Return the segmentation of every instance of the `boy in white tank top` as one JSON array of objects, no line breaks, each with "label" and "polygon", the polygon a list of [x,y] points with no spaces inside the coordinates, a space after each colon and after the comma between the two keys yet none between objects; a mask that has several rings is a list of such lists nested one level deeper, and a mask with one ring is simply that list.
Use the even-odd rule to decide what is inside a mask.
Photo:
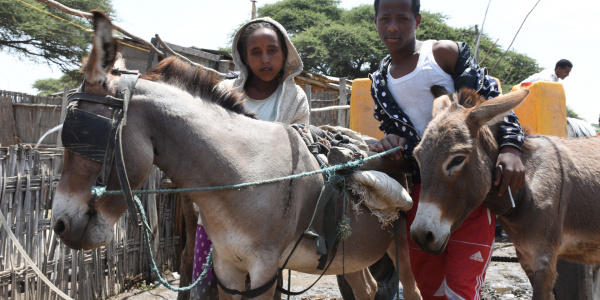
[{"label": "boy in white tank top", "polygon": [[[409,231],[417,210],[420,191],[420,178],[419,167],[413,155],[414,148],[420,141],[425,127],[431,121],[433,96],[430,91],[431,85],[443,85],[450,92],[465,87],[474,89],[487,100],[500,95],[497,82],[487,75],[473,60],[466,44],[449,41],[416,41],[416,30],[421,22],[420,0],[375,0],[375,22],[379,36],[388,49],[389,55],[383,59],[378,70],[371,76],[372,84],[371,92],[375,103],[375,118],[382,122],[379,127],[387,135],[369,149],[373,151],[380,152],[401,146],[405,149],[387,156],[392,160],[405,159],[413,166],[413,188],[411,193],[414,203],[413,208],[407,212],[407,231]],[[458,229],[454,231],[444,251],[438,255],[425,253],[409,238],[411,266],[418,286],[424,299],[480,299],[480,291],[493,248],[495,225],[495,219],[486,207],[478,206],[466,219]],[[509,185],[514,192],[524,185],[524,168],[520,158],[520,149],[525,139],[517,117],[512,112],[504,120],[499,138],[500,152],[497,164],[503,167],[505,176],[500,176],[500,169],[496,169],[495,185],[499,185],[500,194],[504,193]]]}]

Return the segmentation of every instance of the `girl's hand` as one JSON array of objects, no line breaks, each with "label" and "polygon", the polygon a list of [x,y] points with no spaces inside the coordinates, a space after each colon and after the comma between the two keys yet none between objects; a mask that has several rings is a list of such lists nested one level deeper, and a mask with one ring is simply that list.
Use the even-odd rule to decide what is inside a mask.
[{"label": "girl's hand", "polygon": [[[512,192],[516,192],[525,185],[525,178],[524,167],[520,157],[520,152],[517,148],[510,146],[506,146],[501,148],[496,165],[494,186],[498,186],[500,183],[499,192],[499,196],[503,195],[509,185]],[[503,171],[503,175],[501,172],[499,166],[502,165]]]},{"label": "girl's hand", "polygon": [[[408,141],[405,139],[393,134],[389,134],[384,137],[375,144],[369,145],[369,150],[375,152],[383,152],[400,146],[404,147]],[[402,149],[393,153],[384,156],[392,160],[400,160],[402,157]]]}]

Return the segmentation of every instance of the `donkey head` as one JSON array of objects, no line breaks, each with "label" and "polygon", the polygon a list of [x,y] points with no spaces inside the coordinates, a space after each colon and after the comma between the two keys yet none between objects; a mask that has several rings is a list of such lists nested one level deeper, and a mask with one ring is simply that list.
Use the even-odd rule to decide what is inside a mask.
[{"label": "donkey head", "polygon": [[[91,194],[91,188],[96,182],[102,167],[102,158],[96,159],[85,157],[80,150],[86,147],[89,154],[95,149],[84,143],[79,144],[77,137],[82,133],[91,140],[106,141],[109,137],[97,133],[97,128],[93,124],[86,127],[73,126],[63,128],[63,140],[66,134],[71,136],[71,147],[65,146],[63,170],[52,207],[52,225],[55,232],[68,247],[75,249],[91,249],[107,244],[112,240],[112,227],[127,208],[122,196],[110,196],[95,200]],[[115,68],[124,68],[123,60],[118,59],[117,44],[112,34],[112,26],[107,16],[100,12],[94,10],[94,32],[93,45],[84,74],[85,79],[79,91],[99,96],[114,95],[120,76],[110,71]],[[125,159],[133,164],[143,159],[151,169],[152,160],[147,151],[152,151],[150,147],[131,130],[124,132],[123,147],[131,150]],[[96,118],[110,120],[114,112],[114,108],[108,105],[86,101],[74,101],[69,104],[69,115],[76,110],[82,115],[92,115]],[[107,189],[112,190],[121,189],[113,166],[107,182]],[[147,173],[135,170],[130,177],[131,185],[136,185],[143,180]],[[136,124],[136,118],[129,118],[128,124]],[[96,153],[95,157],[104,156]]]},{"label": "donkey head", "polygon": [[[423,139],[414,152],[420,166],[422,186],[416,217],[411,227],[411,238],[425,251],[437,254],[443,251],[451,233],[460,226],[470,212],[482,203],[492,184],[492,172],[499,152],[495,138],[487,124],[495,124],[500,120],[512,109],[522,102],[528,94],[528,90],[521,90],[486,101],[474,91],[465,89],[452,95],[442,95],[435,99],[433,109],[433,119],[426,128]],[[432,93],[437,96],[441,93],[438,89],[432,88]]]}]

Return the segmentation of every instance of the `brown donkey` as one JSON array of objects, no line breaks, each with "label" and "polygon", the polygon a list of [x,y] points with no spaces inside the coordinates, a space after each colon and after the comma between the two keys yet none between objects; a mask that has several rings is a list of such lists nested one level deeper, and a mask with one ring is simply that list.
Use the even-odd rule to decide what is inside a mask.
[{"label": "brown donkey", "polygon": [[533,299],[554,299],[552,291],[556,275],[557,258],[585,264],[600,264],[600,155],[597,151],[600,147],[600,138],[561,138],[550,136],[528,136],[520,154],[526,170],[526,184],[520,191],[512,191],[516,207],[512,208],[508,193],[499,198],[497,187],[492,186],[493,172],[499,151],[495,137],[498,131],[499,123],[507,112],[519,105],[527,96],[529,90],[520,90],[485,102],[474,91],[462,90],[457,94],[438,97],[434,103],[434,119],[427,127],[421,143],[414,151],[421,168],[422,184],[421,198],[415,220],[411,227],[411,235],[424,251],[436,253],[444,249],[451,233],[460,226],[464,219],[476,206],[483,204],[498,216],[501,224],[513,242],[520,262],[533,287]]}]

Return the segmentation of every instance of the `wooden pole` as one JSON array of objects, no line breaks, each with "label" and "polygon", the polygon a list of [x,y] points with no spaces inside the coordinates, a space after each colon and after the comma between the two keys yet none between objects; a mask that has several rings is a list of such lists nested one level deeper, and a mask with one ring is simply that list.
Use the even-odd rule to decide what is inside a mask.
[{"label": "wooden pole", "polygon": [[[61,109],[60,120],[60,124],[63,124],[66,117],[67,108],[68,102],[68,96],[69,88],[65,85],[63,92],[62,104]],[[61,136],[61,134],[62,130],[59,130],[57,136],[56,144],[58,148],[63,147]]]},{"label": "wooden pole", "polygon": [[307,99],[309,106],[309,124],[313,123],[312,122],[311,119],[312,105],[311,101],[312,91],[312,86],[307,84],[305,87],[305,91],[307,98]]},{"label": "wooden pole", "polygon": [[[339,89],[339,101],[338,105],[346,105],[348,104],[346,88],[346,80],[345,76],[340,78]],[[338,110],[338,126],[346,127],[347,129],[348,125],[348,117],[347,119],[348,114],[346,110]]]}]

